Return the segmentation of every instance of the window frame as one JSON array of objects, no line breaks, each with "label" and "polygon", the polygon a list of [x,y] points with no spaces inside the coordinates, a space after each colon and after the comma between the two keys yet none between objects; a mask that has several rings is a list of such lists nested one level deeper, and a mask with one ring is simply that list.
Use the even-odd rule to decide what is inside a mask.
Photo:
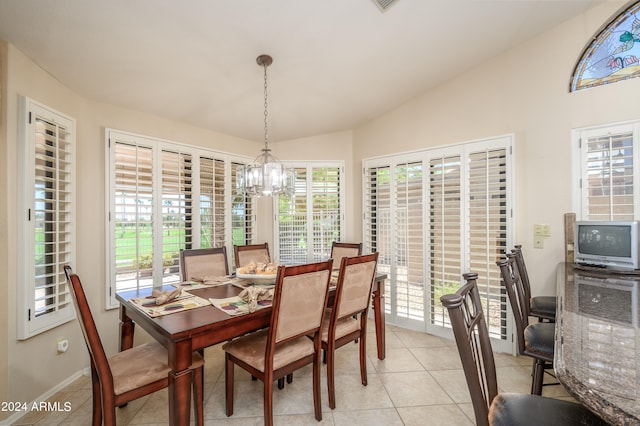
[{"label": "window frame", "polygon": [[[18,128],[19,152],[19,190],[18,205],[20,210],[18,248],[19,257],[18,277],[19,287],[17,293],[18,312],[17,331],[18,341],[27,339],[75,319],[75,311],[63,268],[67,264],[75,265],[76,241],[75,217],[76,211],[76,124],[75,119],[25,96],[19,96],[19,124]],[[61,180],[60,175],[67,176],[62,178],[64,191],[57,184],[54,191],[45,191],[50,195],[54,195],[57,202],[55,209],[49,212],[56,215],[54,233],[56,237],[62,232],[67,236],[63,239],[56,238],[53,242],[58,248],[52,252],[55,258],[55,264],[47,266],[53,273],[53,284],[47,284],[55,301],[49,312],[37,315],[36,255],[36,212],[43,209],[38,209],[34,190],[37,185],[36,169],[44,166],[37,166],[36,117],[48,122],[67,129],[68,138],[63,139],[69,151],[64,151],[63,155],[51,157],[58,160],[54,170],[56,183]],[[60,149],[59,138],[56,137],[56,144],[45,146]],[[68,205],[67,209],[58,209],[60,201]],[[61,214],[68,218],[61,222]],[[60,244],[66,245],[62,252]],[[41,274],[50,275],[51,271]]]},{"label": "window frame", "polygon": [[[126,143],[151,149],[152,153],[151,185],[153,193],[151,202],[153,235],[162,235],[163,213],[162,165],[160,156],[168,152],[189,156],[191,161],[189,170],[190,200],[188,219],[190,236],[179,242],[185,248],[201,248],[201,187],[200,183],[201,173],[201,163],[203,159],[224,162],[224,200],[221,207],[224,211],[224,243],[229,249],[233,244],[232,199],[237,196],[237,189],[232,187],[232,170],[234,164],[249,164],[251,158],[158,138],[136,134],[107,127],[105,131],[105,153],[107,176],[105,180],[106,190],[107,221],[106,228],[106,283],[105,287],[106,309],[113,309],[119,306],[115,296],[117,289],[115,263],[116,235],[115,231],[116,221],[115,208],[116,160],[114,154],[117,143]],[[163,244],[163,238],[152,238],[152,251],[153,269],[151,275],[152,285],[141,285],[139,268],[135,278],[135,288],[160,285],[166,282],[161,260]],[[249,211],[251,216],[243,221],[243,227],[250,229],[247,235],[251,237],[256,234],[257,224],[254,202],[246,196],[245,201],[252,205]]]},{"label": "window frame", "polygon": [[[339,213],[340,223],[338,231],[340,236],[335,240],[341,241],[345,234],[345,170],[344,161],[303,161],[301,162],[286,162],[286,167],[296,169],[306,169],[306,176],[313,176],[313,171],[320,169],[338,169],[339,173],[339,181],[338,185],[339,197]],[[306,259],[299,261],[302,262],[318,262],[329,258],[331,250],[331,245],[333,241],[318,241],[314,235],[312,226],[307,226],[306,235],[308,241],[313,241],[315,244],[307,244],[306,255]],[[281,255],[282,249],[280,241],[280,198],[279,196],[274,199],[273,207],[274,225],[273,231],[274,251],[275,254],[274,261],[278,263],[290,264],[299,262],[290,262],[281,260],[284,256]],[[312,222],[313,208],[313,194],[312,180],[308,179],[306,182],[306,224]],[[316,253],[313,249],[320,243],[320,252]],[[311,196],[309,196],[309,190],[311,190]]]},{"label": "window frame", "polygon": [[[573,210],[576,214],[576,220],[596,220],[594,219],[589,219],[588,205],[588,191],[589,187],[586,183],[588,179],[586,163],[587,157],[586,147],[582,140],[589,137],[605,137],[615,134],[627,132],[632,133],[633,165],[633,169],[637,170],[640,160],[640,120],[627,121],[597,125],[572,129],[571,133],[573,166],[572,169],[572,196]],[[640,172],[634,172],[633,177],[633,204],[634,216],[632,220],[640,220]]]},{"label": "window frame", "polygon": [[[462,216],[458,224],[462,242],[459,248],[460,264],[460,271],[457,278],[459,284],[463,280],[462,273],[469,271],[472,260],[468,248],[473,244],[469,221],[470,194],[468,186],[469,170],[469,162],[473,155],[482,151],[504,150],[506,181],[504,185],[505,197],[504,211],[505,229],[505,251],[514,244],[515,228],[514,189],[515,179],[514,167],[515,139],[514,134],[509,134],[485,139],[416,151],[366,159],[362,160],[363,170],[363,188],[362,192],[363,220],[363,251],[368,252],[374,249],[374,232],[367,228],[375,229],[378,234],[387,230],[391,235],[387,239],[389,253],[380,253],[378,270],[389,274],[385,286],[387,320],[398,325],[443,336],[450,336],[450,329],[432,320],[430,316],[436,304],[432,306],[430,300],[434,285],[431,281],[430,220],[430,163],[434,160],[460,156],[462,178],[459,185],[461,198],[457,206]],[[389,201],[390,216],[394,221],[394,194],[396,182],[392,168],[411,163],[422,163],[422,200],[423,216],[422,220],[423,260],[422,276],[423,288],[424,316],[423,320],[397,315],[393,299],[398,291],[396,285],[406,286],[406,282],[416,271],[402,271],[402,259],[398,258],[395,246],[402,241],[399,236],[393,235],[394,224],[378,223],[380,213],[369,208],[382,199],[376,183],[372,184],[376,194],[369,196],[369,182],[374,178],[368,173],[373,169],[382,169],[389,168]],[[500,339],[491,337],[496,350],[509,352],[515,350],[511,338],[513,334],[512,314],[509,309],[506,294],[500,294],[500,311],[507,317],[506,325],[500,325]],[[495,288],[495,281],[500,280],[498,267],[487,265],[488,270],[476,270],[487,288]],[[487,281],[487,274],[491,274],[491,282]],[[448,320],[444,312],[445,326]],[[487,293],[486,298],[496,295]],[[388,265],[383,261],[388,256]],[[408,253],[404,256],[408,258],[412,255]]]}]

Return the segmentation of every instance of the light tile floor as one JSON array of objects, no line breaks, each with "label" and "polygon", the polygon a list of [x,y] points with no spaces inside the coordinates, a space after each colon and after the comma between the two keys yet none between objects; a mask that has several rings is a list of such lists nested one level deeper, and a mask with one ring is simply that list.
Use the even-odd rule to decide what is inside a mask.
[{"label": "light tile floor", "polygon": [[[323,421],[318,423],[314,418],[310,365],[294,373],[294,381],[282,390],[274,389],[273,412],[276,425],[442,425],[475,425],[472,405],[454,341],[387,325],[386,360],[377,360],[373,322],[370,322],[367,339],[368,369],[368,387],[361,386],[359,374],[358,344],[348,345],[336,350],[336,410],[328,408],[326,384],[326,371],[323,367],[322,393]],[[205,380],[205,425],[263,425],[262,382],[251,380],[249,375],[236,367],[234,416],[226,417],[224,410],[224,355],[220,345],[206,349]],[[56,394],[51,400],[71,403],[72,411],[54,413],[30,412],[13,425],[89,425],[91,418],[91,401],[90,378],[82,377]],[[140,399],[117,411],[117,425],[168,425],[167,390]],[[530,389],[531,359],[496,353],[497,374],[500,391],[528,393]],[[561,386],[544,386],[543,396],[571,399]],[[553,382],[554,378],[548,377],[545,382]]]}]

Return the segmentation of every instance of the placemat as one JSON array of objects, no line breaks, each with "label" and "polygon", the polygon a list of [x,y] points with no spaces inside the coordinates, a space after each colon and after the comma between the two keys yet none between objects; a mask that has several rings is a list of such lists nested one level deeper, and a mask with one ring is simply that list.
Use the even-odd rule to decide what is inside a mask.
[{"label": "placemat", "polygon": [[[216,299],[210,298],[209,301],[212,305],[221,310],[229,315],[234,316],[246,314],[250,313],[249,304],[240,297],[239,296],[229,297],[230,298]],[[262,300],[257,302],[257,310],[272,306],[272,300]]]},{"label": "placemat", "polygon": [[169,314],[185,311],[187,310],[210,305],[210,302],[203,298],[184,292],[184,294],[168,303],[160,305],[156,305],[155,301],[155,297],[150,296],[148,297],[135,298],[130,300],[136,307],[144,312],[151,317],[157,317]]}]

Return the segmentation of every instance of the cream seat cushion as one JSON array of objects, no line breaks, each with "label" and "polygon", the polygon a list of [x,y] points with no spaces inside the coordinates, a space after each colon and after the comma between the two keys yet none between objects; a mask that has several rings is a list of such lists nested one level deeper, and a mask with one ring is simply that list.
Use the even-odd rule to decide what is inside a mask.
[{"label": "cream seat cushion", "polygon": [[[350,316],[338,320],[336,325],[336,329],[335,338],[338,339],[344,336],[360,329],[360,321]],[[325,314],[323,321],[321,338],[323,342],[328,342],[328,332],[331,315],[331,311],[329,309]]]},{"label": "cream seat cushion", "polygon": [[[108,359],[114,382],[114,391],[116,395],[120,395],[149,383],[168,378],[168,375],[171,370],[168,364],[168,352],[162,345],[155,341],[140,345],[118,353],[112,356]],[[203,358],[198,354],[194,352],[191,368],[197,368],[203,364]]]},{"label": "cream seat cushion", "polygon": [[[264,366],[267,340],[269,330],[265,329],[260,331],[234,340],[223,345],[222,349],[231,355],[255,368],[260,372],[264,372]],[[314,350],[313,341],[306,336],[302,336],[290,341],[277,345],[274,355],[273,365],[273,369],[276,370],[306,356],[314,354]]]}]

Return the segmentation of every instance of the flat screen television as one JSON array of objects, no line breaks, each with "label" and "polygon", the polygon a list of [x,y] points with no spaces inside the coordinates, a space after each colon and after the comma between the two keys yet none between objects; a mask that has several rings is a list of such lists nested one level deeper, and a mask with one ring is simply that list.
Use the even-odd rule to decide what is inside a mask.
[{"label": "flat screen television", "polygon": [[575,257],[575,263],[585,265],[615,269],[640,269],[639,254],[638,221],[576,221],[575,226],[574,251]]}]

